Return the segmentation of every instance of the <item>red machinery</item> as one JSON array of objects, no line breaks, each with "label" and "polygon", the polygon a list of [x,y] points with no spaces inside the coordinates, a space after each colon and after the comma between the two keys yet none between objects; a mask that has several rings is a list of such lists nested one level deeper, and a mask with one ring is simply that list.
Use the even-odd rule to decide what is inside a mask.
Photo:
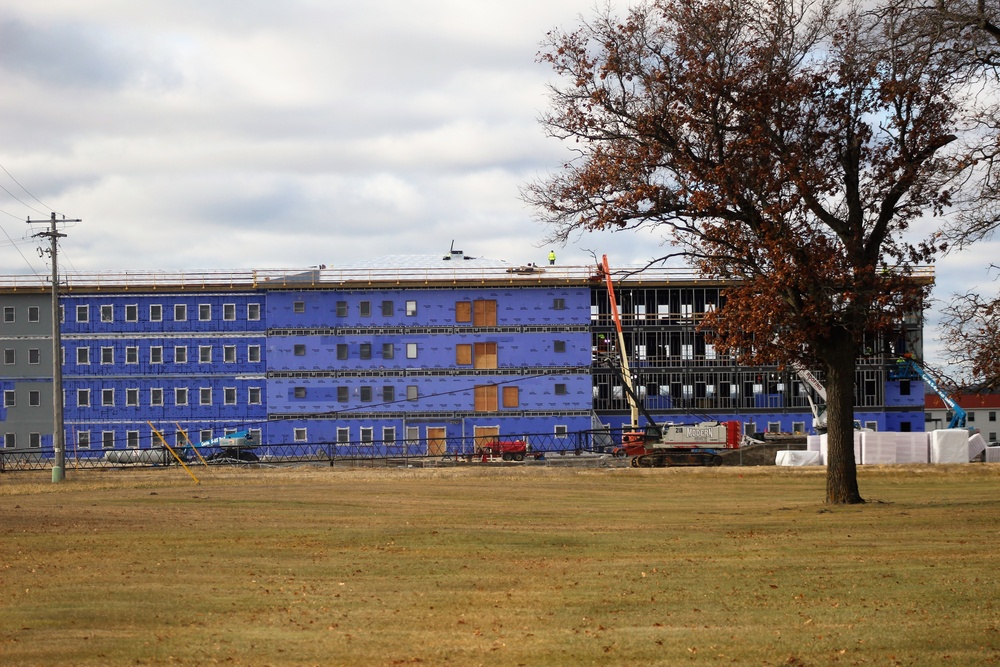
[{"label": "red machinery", "polygon": [[484,462],[492,458],[499,457],[505,461],[523,461],[528,454],[528,446],[525,440],[516,440],[506,441],[497,440],[485,442],[478,448]]}]

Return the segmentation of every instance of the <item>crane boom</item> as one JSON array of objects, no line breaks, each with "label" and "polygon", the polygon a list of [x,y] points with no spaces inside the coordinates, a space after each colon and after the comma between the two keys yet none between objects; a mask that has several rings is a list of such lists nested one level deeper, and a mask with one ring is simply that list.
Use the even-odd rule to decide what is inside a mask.
[{"label": "crane boom", "polygon": [[634,430],[639,428],[639,406],[633,384],[632,374],[630,369],[624,336],[612,279],[608,262],[607,255],[602,255],[602,266],[608,292],[612,316],[616,330],[622,379],[630,409],[631,426]]},{"label": "crane boom", "polygon": [[[827,402],[827,393],[824,386],[819,381],[812,372],[808,370],[805,366],[797,362],[793,362],[792,365],[800,379],[807,384],[824,404]],[[821,408],[815,403],[807,391],[806,397],[813,415],[813,428],[818,432],[826,432],[826,410],[825,405]]]},{"label": "crane boom", "polygon": [[[719,450],[740,447],[740,425],[737,421],[719,422],[705,422],[695,425],[657,424],[634,389],[634,380],[630,369],[625,339],[607,256],[603,255],[601,267],[606,282],[611,310],[617,336],[618,354],[617,360],[609,355],[608,362],[615,374],[619,375],[630,407],[631,426],[622,432],[622,445],[615,450],[615,455],[631,456],[630,464],[635,467],[661,467],[669,465],[721,465],[722,459]],[[639,426],[640,413],[649,421],[645,429]]]},{"label": "crane boom", "polygon": [[914,376],[920,379],[938,395],[946,407],[953,413],[948,428],[965,428],[967,416],[966,411],[940,387],[934,377],[921,367],[911,358],[905,355],[897,361],[895,373],[892,374],[893,379],[906,379]]},{"label": "crane boom", "polygon": [[794,362],[791,364],[801,379],[808,384],[819,397],[825,402],[827,401],[827,394],[824,386],[818,380],[813,373],[800,363]]}]

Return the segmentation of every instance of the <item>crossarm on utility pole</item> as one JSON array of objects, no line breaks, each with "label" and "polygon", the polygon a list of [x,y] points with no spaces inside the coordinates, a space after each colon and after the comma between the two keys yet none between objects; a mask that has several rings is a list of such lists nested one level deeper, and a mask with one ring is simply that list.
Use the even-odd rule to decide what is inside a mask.
[{"label": "crossarm on utility pole", "polygon": [[[57,230],[57,223],[82,222],[78,219],[65,219],[57,220],[56,213],[52,211],[49,229],[35,234],[32,236],[49,238],[50,244],[49,253],[51,257],[51,294],[53,389],[53,439],[54,461],[52,471],[52,482],[61,482],[65,477],[65,434],[63,412],[62,362],[61,346],[61,328],[59,302],[58,261],[57,262],[58,239],[67,236]],[[40,221],[32,221],[29,216],[27,223],[32,224]]]}]

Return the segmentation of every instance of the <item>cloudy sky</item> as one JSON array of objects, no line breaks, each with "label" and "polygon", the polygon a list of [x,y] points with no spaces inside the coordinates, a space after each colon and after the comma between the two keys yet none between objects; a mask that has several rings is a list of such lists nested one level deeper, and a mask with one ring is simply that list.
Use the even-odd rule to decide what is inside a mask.
[{"label": "cloudy sky", "polygon": [[[69,228],[61,246],[67,272],[137,269],[282,268],[341,263],[388,254],[443,253],[452,244],[470,254],[517,262],[543,261],[545,232],[518,194],[519,186],[556,168],[569,156],[566,147],[546,137],[536,119],[546,106],[550,70],[535,59],[545,32],[593,14],[592,0],[169,0],[5,0],[0,8],[0,200],[0,273],[47,273],[47,259],[38,257],[25,218],[48,218],[50,210],[84,222]],[[640,261],[664,252],[656,236],[627,233],[590,234],[557,251],[560,263],[583,264],[605,252],[618,265]],[[994,244],[939,264],[938,296],[988,282],[986,267],[999,248]]]},{"label": "cloudy sky", "polygon": [[[518,186],[558,165],[567,157],[559,143],[546,138],[536,118],[545,107],[549,70],[535,60],[546,31],[572,22],[590,7],[576,0],[370,0],[362,3],[343,0],[226,0],[116,1],[6,0],[0,10],[0,162],[11,174],[0,173],[0,182],[28,206],[0,191],[0,221],[9,236],[20,241],[26,216],[48,217],[49,208],[82,221],[64,242],[66,257],[75,269],[295,267],[400,253],[444,253],[450,246],[518,263],[543,259],[545,232],[519,197]],[[583,240],[580,246],[615,255],[611,239],[643,258],[656,252],[631,236],[609,234]],[[561,262],[585,261],[590,255],[579,248],[556,249]],[[10,270],[26,269],[25,260],[10,249],[2,262]],[[29,242],[28,262],[43,268]],[[25,194],[19,183],[46,206]]]}]

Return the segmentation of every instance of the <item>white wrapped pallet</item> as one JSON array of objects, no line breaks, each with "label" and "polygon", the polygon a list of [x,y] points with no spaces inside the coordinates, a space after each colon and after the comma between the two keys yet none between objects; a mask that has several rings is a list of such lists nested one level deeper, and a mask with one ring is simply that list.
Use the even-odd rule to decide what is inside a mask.
[{"label": "white wrapped pallet", "polygon": [[861,432],[861,463],[865,465],[886,464],[896,463],[896,434],[887,432]]},{"label": "white wrapped pallet", "polygon": [[799,450],[782,450],[776,452],[776,457],[775,464],[778,466],[801,466],[822,465],[821,453],[817,451]]},{"label": "white wrapped pallet", "polygon": [[930,464],[969,463],[969,432],[964,429],[939,429],[931,432],[930,437]]},{"label": "white wrapped pallet", "polygon": [[968,443],[969,446],[968,457],[970,461],[977,458],[986,448],[986,443],[981,434],[979,433],[975,433],[969,438]]},{"label": "white wrapped pallet", "polygon": [[[828,461],[828,434],[824,434],[820,436],[820,448],[822,464],[826,465]],[[854,455],[856,463],[861,461],[861,432],[855,430],[854,435]]]},{"label": "white wrapped pallet", "polygon": [[821,450],[821,445],[820,445],[822,436],[818,435],[807,435],[806,449],[807,451],[820,452]]},{"label": "white wrapped pallet", "polygon": [[929,434],[925,432],[910,432],[908,433],[896,433],[894,438],[896,443],[896,463],[929,463]]},{"label": "white wrapped pallet", "polygon": [[985,462],[989,462],[993,463],[1000,462],[1000,445],[994,444],[985,448]]}]

